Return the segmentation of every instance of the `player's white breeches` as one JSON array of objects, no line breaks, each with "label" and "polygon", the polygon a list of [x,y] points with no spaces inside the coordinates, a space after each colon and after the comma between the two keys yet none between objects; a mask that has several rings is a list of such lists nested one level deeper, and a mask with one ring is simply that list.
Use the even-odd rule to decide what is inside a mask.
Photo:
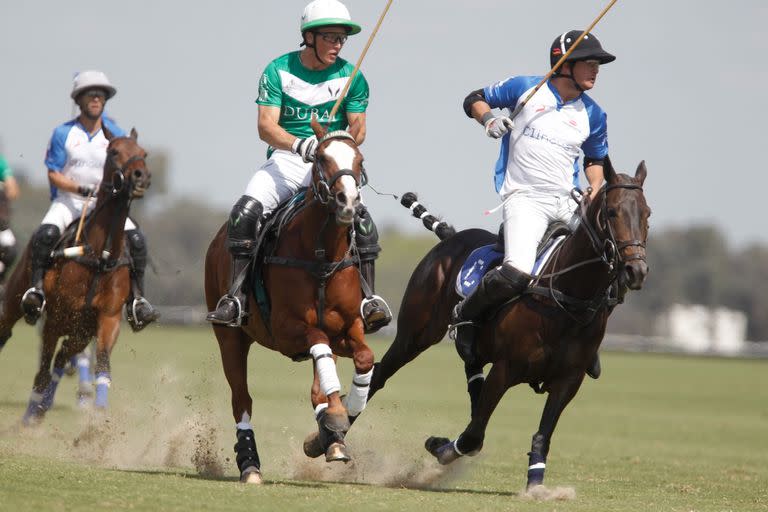
[{"label": "player's white breeches", "polygon": [[299,188],[309,186],[312,164],[304,162],[300,156],[284,150],[275,150],[269,159],[255,173],[246,187],[245,194],[259,201],[263,206],[263,213],[267,214],[273,211],[279,204],[293,196]]},{"label": "player's white breeches", "polygon": [[506,197],[504,202],[503,213],[505,248],[505,255],[504,262],[513,266],[518,270],[528,273],[532,271],[535,260],[537,247],[548,226],[552,221],[559,220],[569,223],[576,222],[574,215],[577,205],[569,195],[542,194],[530,191],[516,191]]},{"label": "player's white breeches", "polygon": [[[79,219],[83,208],[85,204],[85,200],[66,195],[64,195],[53,200],[48,210],[41,223],[42,224],[52,224],[57,226],[62,233],[66,227],[74,221]],[[136,229],[136,226],[130,218],[126,218],[124,229],[125,231]],[[89,202],[88,211],[92,211],[95,206],[96,201],[93,199]]]}]

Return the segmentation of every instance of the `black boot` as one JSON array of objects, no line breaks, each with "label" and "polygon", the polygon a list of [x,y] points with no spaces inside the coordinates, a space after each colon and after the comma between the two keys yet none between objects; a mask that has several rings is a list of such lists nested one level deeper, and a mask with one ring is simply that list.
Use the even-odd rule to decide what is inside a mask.
[{"label": "black boot", "polygon": [[262,203],[251,197],[244,194],[232,208],[227,228],[227,244],[233,259],[230,291],[220,299],[214,311],[207,314],[206,320],[215,324],[236,327],[241,325],[243,320],[247,315],[246,306],[247,302],[243,288],[243,273],[250,262],[252,256],[257,248],[255,243],[258,238],[263,210]]},{"label": "black boot", "polygon": [[145,236],[136,228],[125,233],[131,258],[131,290],[126,305],[126,317],[133,331],[138,332],[155,320],[159,319],[160,313],[143,297],[144,289],[144,278],[147,261],[147,250]]},{"label": "black boot", "polygon": [[[531,279],[530,275],[520,271],[508,264],[503,264],[486,273],[474,291],[466,298],[455,306],[452,315],[452,323],[457,324],[456,331],[456,349],[466,362],[471,362],[475,351],[474,345],[475,341],[476,327],[473,322],[481,317],[494,307],[499,305],[519,295],[526,289]],[[465,355],[470,360],[464,359]]]},{"label": "black boot", "polygon": [[361,275],[367,286],[363,285],[364,298],[361,304],[361,312],[363,319],[366,333],[374,333],[391,322],[392,316],[391,310],[383,298],[375,294],[375,262],[381,249],[378,243],[378,234],[377,229],[366,207],[362,205],[358,209],[355,228],[357,249],[360,259],[360,269]]},{"label": "black boot", "polygon": [[21,301],[25,319],[28,324],[34,325],[44,310],[45,304],[45,296],[43,290],[43,279],[50,262],[50,255],[61,234],[59,228],[52,224],[42,224],[34,233],[30,242],[31,252],[31,272],[30,287],[23,295]]},{"label": "black boot", "polygon": [[14,244],[5,246],[0,245],[0,283],[1,285],[4,281],[8,271],[13,264],[17,256],[17,249],[14,241]]}]

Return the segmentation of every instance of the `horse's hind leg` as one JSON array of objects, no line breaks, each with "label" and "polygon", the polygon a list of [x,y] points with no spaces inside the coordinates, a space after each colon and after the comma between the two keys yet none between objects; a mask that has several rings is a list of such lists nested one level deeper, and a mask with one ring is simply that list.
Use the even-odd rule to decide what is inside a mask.
[{"label": "horse's hind leg", "polygon": [[490,417],[511,383],[510,369],[507,363],[503,361],[493,364],[487,378],[482,386],[477,407],[468,426],[454,441],[443,437],[429,437],[425,443],[425,448],[437,459],[440,464],[449,464],[464,455],[474,455],[482,449],[485,433]]},{"label": "horse's hind leg", "polygon": [[224,372],[231,391],[231,401],[233,416],[236,423],[236,437],[237,441],[234,448],[241,482],[253,484],[261,484],[260,461],[257,450],[253,428],[250,422],[252,411],[252,399],[248,391],[247,378],[247,359],[251,342],[242,330],[238,329],[214,326],[214,332],[219,345]]},{"label": "horse's hind leg", "polygon": [[546,465],[546,460],[550,446],[551,437],[562,412],[578,391],[585,375],[581,373],[569,378],[552,383],[549,387],[548,395],[540,421],[539,427],[532,439],[531,451],[529,453],[529,466],[527,476],[527,488],[542,484]]},{"label": "horse's hind leg", "polygon": [[42,343],[40,354],[39,368],[34,380],[28,406],[22,419],[22,423],[27,426],[40,422],[51,405],[53,400],[53,395],[63,372],[52,377],[51,372],[51,363],[58,339],[58,335],[50,328],[47,321],[43,329]]}]

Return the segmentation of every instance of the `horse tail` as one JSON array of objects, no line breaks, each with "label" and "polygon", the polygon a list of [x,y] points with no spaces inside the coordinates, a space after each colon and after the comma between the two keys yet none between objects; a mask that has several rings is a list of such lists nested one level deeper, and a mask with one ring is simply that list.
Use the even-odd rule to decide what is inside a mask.
[{"label": "horse tail", "polygon": [[426,228],[434,232],[442,241],[452,236],[456,233],[454,227],[430,214],[423,205],[418,202],[416,194],[412,192],[406,192],[401,199],[401,204],[405,207],[411,210],[413,216],[421,220]]}]

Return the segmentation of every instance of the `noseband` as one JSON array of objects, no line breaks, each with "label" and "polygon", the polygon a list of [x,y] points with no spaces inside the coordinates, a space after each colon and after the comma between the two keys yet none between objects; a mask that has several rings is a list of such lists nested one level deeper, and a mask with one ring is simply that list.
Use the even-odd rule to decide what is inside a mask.
[{"label": "noseband", "polygon": [[103,182],[101,184],[101,188],[110,191],[112,196],[116,196],[123,191],[125,184],[125,169],[134,162],[143,162],[146,168],[146,162],[144,157],[136,155],[128,159],[122,167],[117,166],[114,161],[114,157],[110,157],[110,163],[115,169],[113,172],[111,182],[107,183]]}]

